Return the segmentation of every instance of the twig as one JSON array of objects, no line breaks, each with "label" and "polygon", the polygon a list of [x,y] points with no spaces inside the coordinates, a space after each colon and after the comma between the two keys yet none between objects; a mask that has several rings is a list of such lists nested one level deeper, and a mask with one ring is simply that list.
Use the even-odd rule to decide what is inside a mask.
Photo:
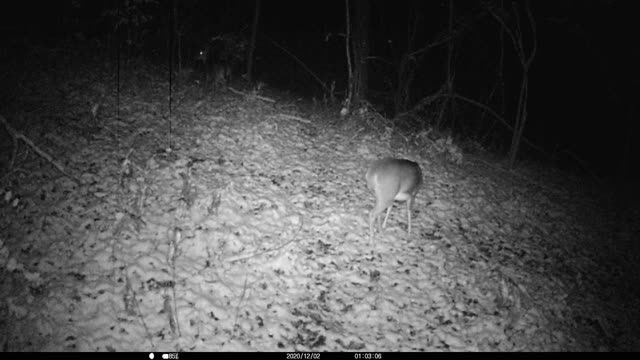
[{"label": "twig", "polygon": [[168,258],[169,263],[171,270],[171,274],[173,282],[173,286],[171,287],[172,293],[173,303],[173,307],[172,311],[178,336],[181,337],[180,322],[178,317],[178,313],[176,295],[177,278],[176,273],[176,260],[179,254],[179,244],[182,239],[182,232],[179,227],[175,227],[172,235],[173,235],[170,239]]},{"label": "twig", "polygon": [[297,242],[302,239],[296,239],[304,223],[301,221],[299,229],[297,230],[292,239],[282,244],[270,249],[268,249],[251,254],[243,256],[236,256],[225,259],[224,261],[228,263],[233,263],[239,261],[246,260],[253,257],[259,256],[263,254],[271,252],[276,251],[284,247],[293,242]]},{"label": "twig", "polygon": [[240,306],[241,305],[246,293],[247,287],[247,277],[245,277],[242,294],[236,307],[236,310],[232,334],[233,337],[236,331],[238,316],[239,316]]},{"label": "twig", "polygon": [[136,308],[137,315],[140,320],[142,324],[148,339],[153,349],[155,346],[153,342],[153,338],[145,321],[143,317],[142,316],[142,312],[140,308],[139,302],[137,299],[135,291],[130,287],[130,281],[128,275],[126,277],[127,286],[129,291],[131,291],[131,295]]}]

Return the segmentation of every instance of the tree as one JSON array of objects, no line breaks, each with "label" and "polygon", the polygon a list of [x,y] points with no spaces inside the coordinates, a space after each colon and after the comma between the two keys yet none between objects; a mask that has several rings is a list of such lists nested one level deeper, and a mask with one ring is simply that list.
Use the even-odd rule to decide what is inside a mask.
[{"label": "tree", "polygon": [[253,78],[253,65],[255,46],[258,26],[259,22],[259,18],[260,10],[261,0],[256,0],[256,5],[255,5],[251,36],[250,42],[247,50],[246,61],[247,66],[246,71],[247,81],[251,82]]},{"label": "tree", "polygon": [[[522,68],[522,78],[515,117],[512,139],[509,154],[509,167],[514,167],[527,118],[528,94],[528,75],[531,64],[536,54],[537,48],[537,39],[536,24],[533,18],[529,0],[524,3],[524,10],[526,13],[531,33],[530,35],[531,49],[528,55],[526,52],[525,45],[525,38],[520,11],[517,4],[513,2],[513,13],[509,14],[503,9],[498,9],[490,8],[489,10],[493,17],[502,27],[511,40],[519,60]],[[511,17],[513,18],[513,24],[507,24]]]},{"label": "tree", "polygon": [[370,49],[370,32],[369,28],[370,18],[370,0],[355,0],[352,2],[355,15],[355,24],[351,24],[350,0],[345,0],[346,30],[346,46],[348,73],[349,77],[348,94],[344,111],[349,112],[354,108],[359,108],[366,97],[366,93],[368,89],[368,65],[367,61]]}]

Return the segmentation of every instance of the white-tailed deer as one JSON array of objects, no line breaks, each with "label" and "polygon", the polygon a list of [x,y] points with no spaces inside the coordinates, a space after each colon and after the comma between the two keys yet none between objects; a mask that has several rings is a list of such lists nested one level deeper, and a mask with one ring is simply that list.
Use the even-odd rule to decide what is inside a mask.
[{"label": "white-tailed deer", "polygon": [[[376,203],[369,216],[369,235],[373,241],[373,225],[376,219],[378,220],[378,226],[380,233],[386,224],[393,205],[394,201],[404,201],[407,205],[408,233],[411,233],[411,207],[422,181],[422,173],[420,167],[417,163],[405,159],[385,158],[376,161],[370,166],[366,174],[366,180],[368,188],[375,194]],[[387,212],[382,227],[380,224],[380,215],[387,208]]]}]

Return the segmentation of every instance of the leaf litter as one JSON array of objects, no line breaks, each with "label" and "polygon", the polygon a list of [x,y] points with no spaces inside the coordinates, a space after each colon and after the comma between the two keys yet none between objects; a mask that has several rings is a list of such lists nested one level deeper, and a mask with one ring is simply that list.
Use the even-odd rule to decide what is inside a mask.
[{"label": "leaf litter", "polygon": [[[54,129],[37,143],[76,174],[74,181],[34,155],[25,155],[21,169],[3,178],[0,229],[0,271],[2,275],[2,346],[3,350],[72,351],[543,351],[638,350],[638,289],[629,283],[627,263],[611,261],[604,249],[610,215],[579,183],[532,168],[508,173],[473,155],[453,164],[424,149],[414,159],[420,163],[426,179],[414,206],[414,231],[409,236],[400,210],[393,211],[387,228],[370,242],[366,217],[374,202],[363,181],[367,165],[375,159],[398,151],[363,134],[344,133],[312,105],[286,103],[286,114],[270,103],[229,92],[205,94],[186,86],[173,114],[173,151],[165,152],[168,121],[164,115],[167,86],[158,80],[151,89],[136,92],[123,87],[121,120],[111,120],[115,104],[96,94],[114,92],[106,89],[73,92],[71,101],[94,103],[89,113],[107,112],[94,123],[85,118],[65,132]],[[47,110],[65,118],[76,105]]]}]

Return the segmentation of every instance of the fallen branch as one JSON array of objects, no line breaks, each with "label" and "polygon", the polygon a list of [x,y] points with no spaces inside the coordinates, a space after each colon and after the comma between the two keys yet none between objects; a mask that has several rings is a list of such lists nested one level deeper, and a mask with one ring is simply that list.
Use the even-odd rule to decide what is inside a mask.
[{"label": "fallen branch", "polygon": [[229,90],[234,93],[247,97],[252,97],[271,103],[276,103],[276,100],[266,97],[254,94],[251,94],[240,91],[235,89],[231,87],[228,87]]},{"label": "fallen branch", "polygon": [[311,124],[311,121],[307,119],[302,118],[297,116],[284,114],[279,114],[278,117],[283,118],[289,120],[293,120],[308,124]]},{"label": "fallen branch", "polygon": [[[19,139],[25,143],[39,155],[49,162],[62,173],[67,176],[76,181],[80,184],[83,184],[78,178],[66,172],[63,166],[52,158],[48,153],[41,149],[36,145],[28,138],[20,132],[14,129],[1,114],[0,117],[0,121],[5,127],[10,135],[14,140],[14,145],[17,144],[15,140]],[[15,148],[14,151],[15,154]]]},{"label": "fallen branch", "polygon": [[[73,181],[77,183],[77,185],[81,187],[86,186],[80,178],[68,172],[64,167],[45,151],[41,149],[32,141],[23,134],[12,127],[2,115],[0,115],[0,122],[7,130],[10,136],[14,139],[13,142],[17,148],[17,139],[21,140],[25,143],[39,155],[50,163],[59,171]],[[104,197],[98,195],[87,189],[87,194],[104,203],[112,206],[131,217],[131,218],[144,224],[144,222],[139,215],[136,214],[126,208],[115,203]]]}]

